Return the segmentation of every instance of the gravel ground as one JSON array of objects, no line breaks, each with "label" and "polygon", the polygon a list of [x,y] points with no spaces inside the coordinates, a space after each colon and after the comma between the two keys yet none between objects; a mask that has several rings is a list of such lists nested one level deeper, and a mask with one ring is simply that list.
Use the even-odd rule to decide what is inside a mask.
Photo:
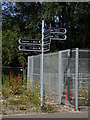
[{"label": "gravel ground", "polygon": [[[10,105],[8,107],[4,106],[3,107],[3,115],[8,115],[21,114],[28,114],[41,113],[60,113],[65,112],[76,113],[75,109],[71,107],[69,107],[65,105],[58,105],[54,103],[55,104],[52,104],[54,111],[50,110],[52,111],[49,110],[45,112],[46,111],[41,111],[41,108],[36,109],[35,107],[30,107],[29,105],[25,108],[27,109],[19,110],[18,109],[18,105],[12,105],[14,106]],[[78,112],[88,112],[88,109],[82,109]],[[48,102],[46,106],[47,108],[48,106]]]}]

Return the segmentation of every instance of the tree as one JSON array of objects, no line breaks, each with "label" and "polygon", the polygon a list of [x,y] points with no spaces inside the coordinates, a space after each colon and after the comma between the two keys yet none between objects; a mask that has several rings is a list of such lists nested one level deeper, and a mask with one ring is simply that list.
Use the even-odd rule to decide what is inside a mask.
[{"label": "tree", "polygon": [[[19,51],[18,48],[18,39],[23,37],[26,38],[36,38],[41,39],[41,23],[43,18],[45,22],[48,27],[50,24],[50,22],[53,27],[63,27],[67,29],[67,40],[65,41],[52,41],[51,44],[51,52],[60,50],[65,49],[78,47],[81,48],[89,48],[89,45],[87,44],[89,40],[89,36],[90,30],[89,28],[90,24],[89,20],[90,16],[90,3],[69,2],[31,2],[9,3],[10,2],[6,3],[5,2],[1,5],[3,6],[2,15],[3,28],[2,26],[3,33],[2,38],[3,36],[3,45],[2,49],[3,55],[3,64],[12,65],[16,64],[14,63],[14,59],[15,60],[17,64],[15,65],[21,65],[23,66],[26,62],[27,61],[26,58],[28,54],[24,54],[24,53]],[[58,22],[56,22],[55,17],[58,17]],[[38,54],[35,52],[31,53],[30,54],[30,55],[34,54]],[[8,54],[7,52],[8,50]]]}]

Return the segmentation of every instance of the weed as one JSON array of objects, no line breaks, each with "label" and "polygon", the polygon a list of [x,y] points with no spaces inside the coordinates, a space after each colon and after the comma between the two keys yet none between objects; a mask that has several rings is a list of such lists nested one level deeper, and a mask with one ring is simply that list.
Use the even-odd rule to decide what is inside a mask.
[{"label": "weed", "polygon": [[19,110],[26,110],[25,106],[24,105],[20,105],[19,108]]},{"label": "weed", "polygon": [[6,111],[4,110],[2,110],[2,115],[7,115]]},{"label": "weed", "polygon": [[54,113],[58,111],[57,108],[50,103],[46,104],[44,104],[42,111],[43,112]]}]

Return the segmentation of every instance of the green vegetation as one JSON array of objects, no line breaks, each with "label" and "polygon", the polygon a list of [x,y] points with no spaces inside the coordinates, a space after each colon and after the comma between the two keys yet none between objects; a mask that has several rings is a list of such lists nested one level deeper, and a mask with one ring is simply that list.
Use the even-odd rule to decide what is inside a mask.
[{"label": "green vegetation", "polygon": [[[10,72],[10,76],[4,75],[3,76],[2,95],[1,93],[0,95],[2,98],[2,113],[3,115],[10,114],[18,114],[23,113],[21,114],[26,114],[34,112],[45,112],[52,113],[61,111],[65,111],[64,106],[61,105],[61,106],[56,104],[53,100],[47,97],[46,93],[44,93],[44,105],[42,110],[40,106],[41,101],[40,96],[40,84],[35,82],[35,80],[33,80],[33,89],[31,89],[31,85],[29,86],[29,90],[27,93],[27,86],[26,81],[23,85],[22,75],[21,77],[19,74],[16,76],[11,73]],[[87,106],[88,104],[88,84],[83,84],[85,85],[83,90],[79,88],[79,104],[80,106],[83,105]],[[51,92],[49,97],[53,96]],[[67,110],[70,109],[69,107]],[[62,106],[62,108],[60,107]]]},{"label": "green vegetation", "polygon": [[82,106],[88,106],[89,100],[89,93],[88,95],[89,92],[88,87],[88,83],[82,83],[81,86],[79,84],[79,97],[78,95],[79,99],[79,105]]},{"label": "green vegetation", "polygon": [[10,114],[26,113],[35,112],[47,112],[51,113],[53,112],[57,112],[58,110],[56,106],[51,104],[51,102],[48,102],[48,105],[47,102],[46,98],[44,98],[44,106],[42,110],[41,111],[40,102],[41,104],[40,99],[40,84],[36,83],[35,82],[33,79],[33,90],[31,90],[31,87],[27,94],[27,87],[25,83],[23,86],[22,81],[22,76],[18,75],[19,76],[16,76],[11,73],[10,76],[7,76],[3,75],[3,79],[2,92],[2,101],[3,99],[2,106],[2,113],[3,115]]},{"label": "green vegetation", "polygon": [[51,26],[56,27],[56,25],[54,17],[57,16],[59,17],[59,21],[58,26],[61,27],[65,27],[67,30],[67,40],[63,42],[64,41],[52,41],[51,44],[50,50],[51,52],[60,50],[64,49],[80,47],[78,48],[89,48],[90,46],[89,40],[90,36],[90,31],[89,27],[90,23],[89,21],[90,15],[90,6],[89,8],[90,3],[88,2],[85,3],[81,2],[69,2],[43,2],[15,2],[17,3],[9,2],[2,2],[2,55],[3,53],[2,59],[3,65],[16,66],[21,66],[25,67],[27,62],[27,56],[30,55],[34,54],[38,54],[37,52],[29,53],[20,52],[18,49],[19,44],[18,42],[19,38],[34,38],[41,39],[41,23],[43,18],[48,27],[51,22]]}]

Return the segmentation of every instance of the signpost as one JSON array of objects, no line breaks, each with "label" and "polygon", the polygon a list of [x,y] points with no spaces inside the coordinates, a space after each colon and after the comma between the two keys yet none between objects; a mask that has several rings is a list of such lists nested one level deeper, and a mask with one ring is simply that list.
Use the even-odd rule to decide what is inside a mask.
[{"label": "signpost", "polygon": [[42,40],[35,39],[23,38],[19,39],[19,44],[20,44],[18,48],[20,51],[31,52],[29,51],[33,52],[31,51],[35,52],[33,51],[41,52],[41,108],[43,108],[43,83],[44,73],[43,69],[44,70],[43,66],[44,62],[44,52],[46,52],[50,50],[50,46],[51,40],[66,40],[67,36],[65,35],[67,31],[65,28],[52,28],[50,24],[50,28],[44,32],[44,20],[42,20]]},{"label": "signpost", "polygon": [[43,47],[44,43],[43,41],[44,37],[44,20],[42,20],[42,48],[41,61],[41,108],[43,108],[43,84],[44,74],[44,70],[43,66],[44,62],[44,51]]}]

